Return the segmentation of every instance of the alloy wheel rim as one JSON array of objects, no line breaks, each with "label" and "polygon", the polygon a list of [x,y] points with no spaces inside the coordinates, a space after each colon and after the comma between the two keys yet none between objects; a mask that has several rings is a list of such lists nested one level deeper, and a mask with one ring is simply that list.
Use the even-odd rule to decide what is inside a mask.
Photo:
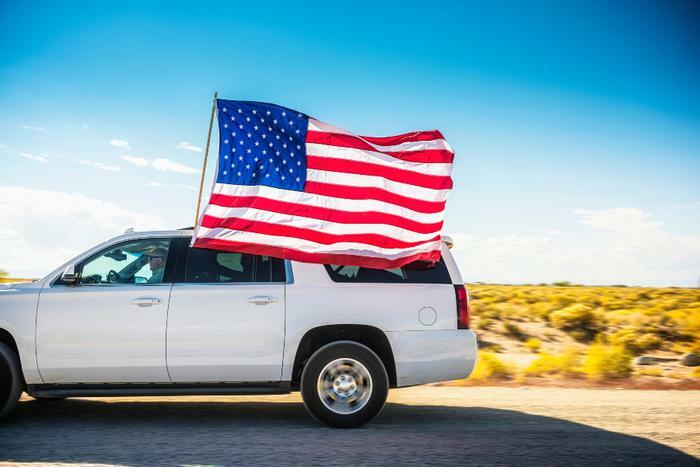
[{"label": "alloy wheel rim", "polygon": [[317,385],[318,395],[325,407],[335,413],[345,415],[355,413],[362,409],[369,401],[373,388],[372,378],[366,367],[359,361],[349,358],[339,358],[328,363],[319,374]]}]

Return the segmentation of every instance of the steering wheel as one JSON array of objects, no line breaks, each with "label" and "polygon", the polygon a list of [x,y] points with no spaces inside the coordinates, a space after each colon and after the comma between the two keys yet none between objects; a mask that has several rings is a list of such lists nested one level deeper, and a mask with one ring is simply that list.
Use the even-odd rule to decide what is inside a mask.
[{"label": "steering wheel", "polygon": [[111,269],[108,273],[106,277],[106,282],[109,283],[116,283],[120,282],[120,277],[117,271]]}]

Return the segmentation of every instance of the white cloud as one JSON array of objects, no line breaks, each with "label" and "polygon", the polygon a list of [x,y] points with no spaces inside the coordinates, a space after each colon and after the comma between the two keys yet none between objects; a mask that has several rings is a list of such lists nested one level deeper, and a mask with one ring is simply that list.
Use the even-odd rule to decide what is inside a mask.
[{"label": "white cloud", "polygon": [[158,158],[151,162],[151,166],[157,170],[173,172],[185,174],[196,174],[200,172],[199,170],[179,163],[173,161],[169,159],[163,158]]},{"label": "white cloud", "polygon": [[140,230],[156,230],[164,227],[160,217],[126,209],[112,203],[89,197],[83,194],[30,189],[23,187],[0,187],[0,218],[4,220],[0,226],[0,269],[8,270],[11,275],[19,277],[40,277],[86,249],[122,232],[130,226]]},{"label": "white cloud", "polygon": [[20,128],[28,130],[43,131],[47,130],[46,129],[45,127],[37,126],[22,124],[23,125],[18,125]]},{"label": "white cloud", "polygon": [[157,158],[153,160],[126,155],[122,155],[122,159],[132,164],[143,167],[148,166],[157,170],[165,172],[172,172],[184,174],[196,174],[200,173],[200,169],[193,168],[166,158]]},{"label": "white cloud", "polygon": [[121,155],[122,159],[132,164],[140,166],[147,166],[151,163],[150,162],[149,160],[144,158],[131,156],[129,155]]},{"label": "white cloud", "polygon": [[96,168],[94,169],[116,172],[120,172],[121,168],[117,166],[110,165],[102,163],[102,162],[86,160],[79,160],[78,162],[89,167]]},{"label": "white cloud", "polygon": [[674,205],[673,207],[681,209],[700,209],[700,201],[696,201],[694,202],[679,204]]},{"label": "white cloud", "polygon": [[479,236],[456,233],[452,235],[455,242],[454,252],[466,281],[514,283],[535,283],[565,280],[586,284],[604,284],[696,286],[700,273],[700,236],[682,236],[666,231],[660,223],[653,221],[650,214],[634,208],[618,208],[597,211],[577,210],[578,221],[592,228],[582,233],[528,234],[514,234],[499,236]]},{"label": "white cloud", "polygon": [[111,145],[120,148],[129,150],[131,148],[128,142],[128,141],[117,139],[113,139],[108,143]]},{"label": "white cloud", "polygon": [[47,162],[48,160],[45,156],[41,155],[36,155],[29,153],[23,152],[19,152],[18,154],[23,157],[29,159],[41,162]]},{"label": "white cloud", "polygon": [[147,186],[154,187],[160,187],[162,186],[161,183],[151,181],[147,183]]},{"label": "white cloud", "polygon": [[176,187],[177,188],[183,189],[191,191],[198,191],[198,188],[194,186],[191,185],[177,184]]},{"label": "white cloud", "polygon": [[162,187],[167,188],[173,188],[186,190],[191,191],[198,191],[198,190],[195,186],[191,185],[181,184],[163,184],[158,182],[154,182],[152,181],[147,183],[147,186],[158,188]]},{"label": "white cloud", "polygon": [[200,153],[204,151],[199,147],[191,144],[191,143],[184,141],[179,143],[176,147],[177,149],[181,149]]}]

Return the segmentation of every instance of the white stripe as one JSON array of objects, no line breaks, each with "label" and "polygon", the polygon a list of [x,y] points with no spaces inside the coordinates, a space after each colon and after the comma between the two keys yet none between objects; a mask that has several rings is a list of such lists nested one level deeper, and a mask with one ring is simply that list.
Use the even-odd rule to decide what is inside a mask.
[{"label": "white stripe", "polygon": [[375,234],[406,242],[428,241],[436,236],[439,230],[428,234],[417,233],[409,230],[391,225],[383,224],[347,224],[327,221],[295,215],[283,214],[270,211],[246,207],[233,208],[209,204],[206,209],[206,215],[222,218],[227,218],[231,217],[280,225],[313,230],[324,233],[340,235],[347,234]]},{"label": "white stripe", "polygon": [[359,138],[379,151],[389,152],[400,151],[420,151],[428,149],[444,149],[455,153],[447,141],[441,138],[427,141],[418,141],[401,143],[396,145],[382,145],[373,143],[368,141],[363,138],[348,131],[314,119],[309,119],[308,129],[312,131],[350,135]]},{"label": "white stripe", "polygon": [[405,249],[401,248],[396,249],[380,248],[361,243],[345,242],[327,245],[292,237],[286,237],[232,230],[223,228],[216,228],[212,229],[200,226],[197,232],[197,238],[211,238],[236,242],[253,243],[293,249],[309,253],[324,253],[356,255],[370,257],[382,257],[390,260],[441,249],[441,240],[427,243],[423,245]]},{"label": "white stripe", "polygon": [[306,143],[307,154],[311,156],[325,157],[370,163],[383,166],[404,170],[420,175],[428,175],[449,176],[452,168],[452,163],[423,163],[406,161],[380,152],[313,143]]},{"label": "white stripe", "polygon": [[319,170],[315,169],[307,169],[307,180],[325,183],[359,187],[371,187],[378,188],[404,196],[426,201],[444,201],[449,193],[450,189],[437,190],[389,180],[379,176],[352,174]]},{"label": "white stripe", "polygon": [[233,196],[259,196],[286,202],[339,210],[353,212],[366,212],[371,211],[394,215],[411,219],[415,221],[428,224],[442,221],[444,217],[444,211],[433,213],[422,213],[400,206],[382,201],[372,200],[358,200],[333,197],[271,187],[262,185],[254,186],[221,184],[216,183],[212,193]]}]

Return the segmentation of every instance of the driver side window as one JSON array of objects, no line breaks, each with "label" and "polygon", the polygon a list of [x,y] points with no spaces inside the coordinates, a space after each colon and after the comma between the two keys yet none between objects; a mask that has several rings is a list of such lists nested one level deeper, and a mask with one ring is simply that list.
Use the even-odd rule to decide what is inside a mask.
[{"label": "driver side window", "polygon": [[79,281],[79,285],[122,284],[157,284],[162,283],[169,252],[171,239],[143,239],[126,242],[111,247],[86,260],[83,264]]}]

